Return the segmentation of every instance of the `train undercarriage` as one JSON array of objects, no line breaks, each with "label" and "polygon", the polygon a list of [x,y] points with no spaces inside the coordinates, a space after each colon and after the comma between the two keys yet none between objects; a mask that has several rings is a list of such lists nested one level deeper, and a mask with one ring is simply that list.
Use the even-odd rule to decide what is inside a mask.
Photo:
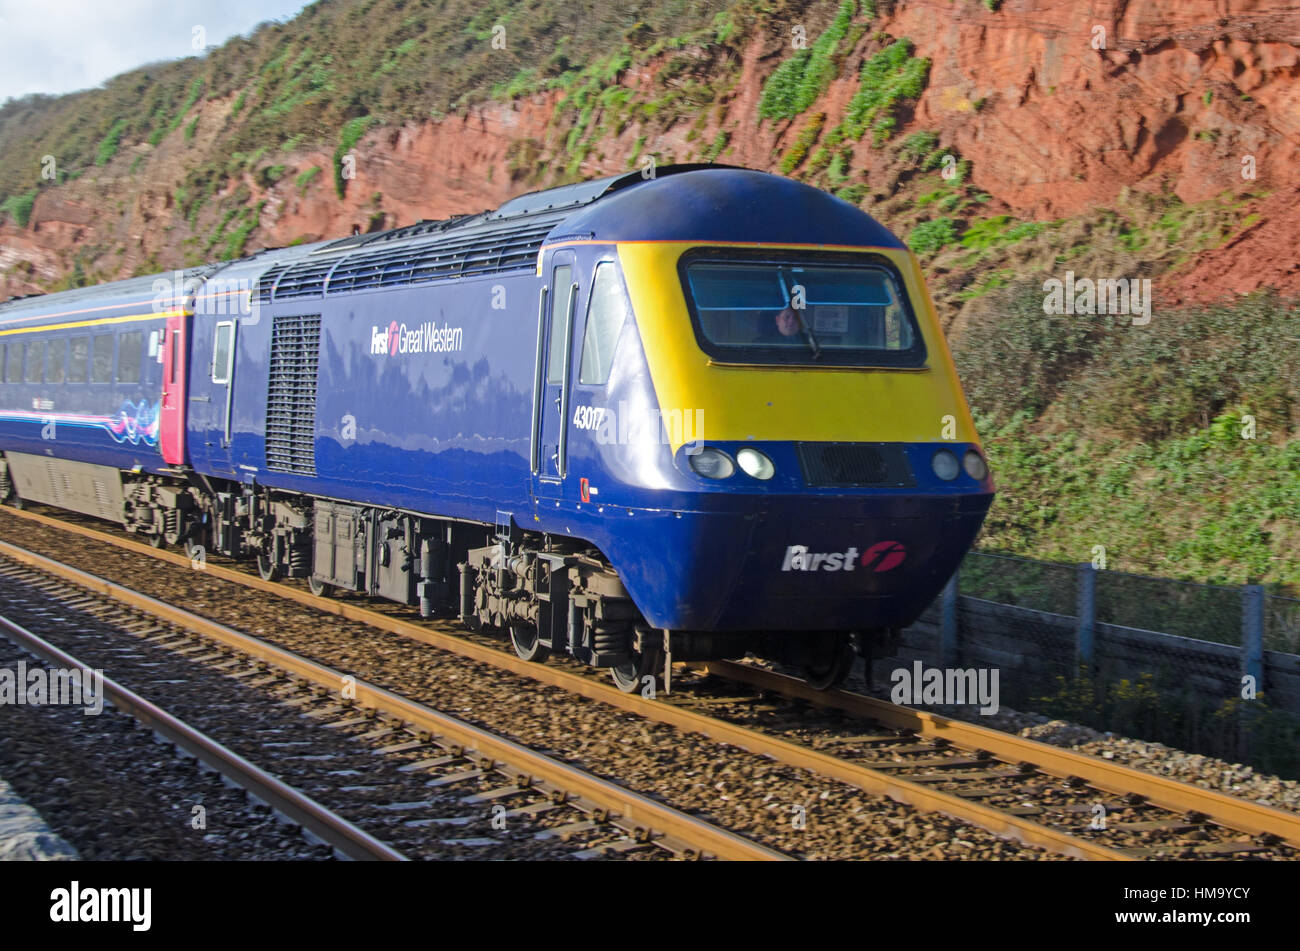
[{"label": "train undercarriage", "polygon": [[751,652],[801,668],[810,684],[825,690],[847,677],[855,656],[880,656],[895,647],[897,632],[803,632],[778,636],[770,632],[667,631],[649,626],[600,552],[578,540],[519,530],[508,517],[496,525],[449,519],[211,479],[185,469],[170,475],[144,474],[10,453],[0,460],[0,500],[39,502],[116,521],[154,545],[181,546],[197,565],[213,554],[255,562],[263,580],[300,579],[319,597],[349,592],[417,607],[423,618],[458,619],[471,628],[501,630],[521,659],[543,663],[553,652],[608,671],[618,687],[627,692],[670,688],[673,662],[737,658]]}]

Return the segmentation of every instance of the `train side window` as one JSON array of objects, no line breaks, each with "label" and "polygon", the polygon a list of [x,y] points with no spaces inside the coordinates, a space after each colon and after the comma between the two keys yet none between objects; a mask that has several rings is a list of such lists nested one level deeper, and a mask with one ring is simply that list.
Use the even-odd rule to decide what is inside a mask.
[{"label": "train side window", "polygon": [[614,353],[625,319],[626,308],[616,269],[612,263],[607,262],[598,265],[594,279],[584,335],[583,350],[579,379],[582,384],[602,385],[608,382]]},{"label": "train side window", "polygon": [[91,367],[91,383],[111,383],[113,379],[113,361],[114,335],[110,334],[106,334],[93,337],[93,343]]},{"label": "train side window", "polygon": [[79,336],[71,339],[69,348],[70,352],[67,379],[69,383],[87,383],[88,376],[89,337]]},{"label": "train side window", "polygon": [[45,340],[25,342],[25,381],[31,383],[38,383],[43,381],[45,356]]},{"label": "train side window", "polygon": [[6,381],[13,383],[20,383],[23,379],[23,345],[17,341],[9,344],[6,360],[6,370],[5,375]]},{"label": "train side window", "polygon": [[65,379],[65,363],[67,348],[67,339],[56,339],[50,341],[48,347],[47,382],[62,384]]},{"label": "train side window", "polygon": [[143,332],[139,331],[121,333],[118,344],[118,359],[117,382],[122,383],[139,383],[141,378],[143,338]]},{"label": "train side window", "polygon": [[564,352],[565,336],[572,292],[572,267],[565,265],[554,269],[553,296],[547,366],[547,382],[551,385],[561,384],[564,380],[564,373],[567,356]]},{"label": "train side window", "polygon": [[226,384],[230,382],[233,357],[234,323],[229,321],[224,321],[216,324],[211,375],[213,383]]}]

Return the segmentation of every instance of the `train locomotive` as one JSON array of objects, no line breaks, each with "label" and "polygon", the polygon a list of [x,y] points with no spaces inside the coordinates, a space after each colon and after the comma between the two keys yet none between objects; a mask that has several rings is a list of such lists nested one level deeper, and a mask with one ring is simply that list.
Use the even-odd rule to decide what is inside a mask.
[{"label": "train locomotive", "polygon": [[240,260],[0,304],[0,498],[46,504],[111,520],[157,543],[255,561],[263,578],[302,578],[319,596],[349,592],[418,606],[420,614],[501,629],[521,657],[541,662],[554,651],[609,670],[618,686],[633,691],[677,661],[762,655],[800,666],[818,687],[838,682],[856,654],[882,653],[940,591],[975,538],[995,490],[917,260],[890,232],[856,207],[808,185],[767,173],[730,167],[680,165],[561,186],[517,197],[488,212],[255,254]]}]

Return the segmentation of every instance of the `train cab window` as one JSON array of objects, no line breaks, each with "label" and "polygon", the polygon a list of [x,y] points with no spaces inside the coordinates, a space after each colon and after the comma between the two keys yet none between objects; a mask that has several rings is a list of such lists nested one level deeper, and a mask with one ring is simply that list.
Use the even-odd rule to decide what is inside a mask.
[{"label": "train cab window", "polygon": [[91,383],[111,383],[113,379],[113,361],[114,335],[106,334],[93,337],[91,368]]},{"label": "train cab window", "polygon": [[568,354],[564,353],[566,331],[568,324],[572,293],[572,267],[565,265],[554,269],[553,296],[547,366],[547,383],[553,385],[563,383]]},{"label": "train cab window", "polygon": [[607,262],[598,265],[593,283],[585,330],[579,380],[583,384],[603,385],[608,382],[614,353],[626,316],[626,303],[615,265]]},{"label": "train cab window", "polygon": [[234,351],[233,347],[234,337],[234,322],[224,321],[217,324],[215,330],[212,369],[212,382],[220,384],[226,384],[230,383]]},{"label": "train cab window", "polygon": [[46,378],[48,382],[60,384],[64,382],[65,376],[65,364],[67,348],[67,339],[56,339],[50,341],[48,347],[47,370]]},{"label": "train cab window", "polygon": [[118,343],[118,358],[117,383],[139,383],[141,378],[143,339],[143,331],[133,331],[121,334]]},{"label": "train cab window", "polygon": [[31,383],[38,383],[43,381],[45,356],[45,340],[25,342],[25,381]]},{"label": "train cab window", "polygon": [[67,379],[68,383],[87,383],[88,377],[89,337],[79,336],[71,339],[69,345],[69,359]]},{"label": "train cab window", "polygon": [[866,366],[923,366],[926,350],[900,281],[890,265],[855,255],[790,253],[774,260],[769,253],[707,252],[684,256],[680,267],[698,343],[706,353],[721,360],[752,364],[809,364]]}]

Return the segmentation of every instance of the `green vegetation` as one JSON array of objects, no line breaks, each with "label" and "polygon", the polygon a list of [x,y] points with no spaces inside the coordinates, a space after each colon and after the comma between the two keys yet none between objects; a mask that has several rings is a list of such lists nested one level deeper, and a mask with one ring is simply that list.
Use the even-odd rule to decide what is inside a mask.
[{"label": "green vegetation", "polygon": [[844,136],[857,140],[869,130],[873,132],[873,145],[879,146],[890,137],[897,123],[896,110],[904,101],[917,99],[925,89],[930,63],[929,58],[917,58],[912,55],[913,44],[904,37],[882,50],[863,64],[860,77],[861,85],[849,104],[843,126]]},{"label": "green vegetation", "polygon": [[95,164],[101,166],[106,165],[117,153],[121,139],[127,125],[125,120],[118,120],[109,130],[99,145],[96,153]]},{"label": "green vegetation", "polygon": [[999,495],[985,527],[985,547],[1069,562],[1085,559],[1093,544],[1106,544],[1112,567],[1160,575],[1237,584],[1254,579],[1300,587],[1300,439],[1295,436],[1300,400],[1300,369],[1279,341],[1300,339],[1300,303],[1260,294],[1226,305],[1153,313],[1150,326],[1134,326],[1127,316],[1046,316],[1042,309],[1044,293],[1036,283],[1007,288],[953,343],[954,353],[998,482]]},{"label": "green vegetation", "polygon": [[783,158],[779,166],[782,174],[788,175],[802,163],[812,145],[817,141],[826,118],[824,113],[818,113],[811,116],[787,153]]},{"label": "green vegetation", "polygon": [[0,204],[0,215],[8,215],[21,228],[25,228],[29,222],[37,194],[36,189],[23,194],[11,196]]},{"label": "green vegetation", "polygon": [[1235,697],[1222,701],[1207,698],[1172,660],[1160,670],[1141,674],[1134,680],[1109,677],[1105,671],[1081,670],[1077,677],[1057,677],[1054,691],[1029,700],[1035,710],[1046,715],[1153,741],[1238,762],[1247,762],[1266,773],[1290,777],[1300,776],[1300,718],[1269,703],[1266,694],[1248,702]]},{"label": "green vegetation", "polygon": [[954,221],[946,216],[919,223],[911,232],[907,240],[908,246],[918,255],[929,255],[956,241],[956,227]]},{"label": "green vegetation", "polygon": [[361,116],[351,120],[345,124],[342,130],[339,143],[333,155],[333,170],[336,193],[340,199],[346,195],[345,159],[360,140],[368,126],[376,119],[372,116]]},{"label": "green vegetation", "polygon": [[830,25],[809,48],[797,50],[774,71],[764,84],[759,109],[760,116],[776,120],[791,119],[805,111],[827,88],[838,72],[837,56],[841,44],[848,34],[856,5],[855,0],[844,0]]},{"label": "green vegetation", "polygon": [[[411,0],[333,0],[308,6],[289,23],[265,23],[247,37],[235,37],[203,56],[146,66],[110,79],[103,88],[61,96],[32,95],[0,104],[0,154],[13,157],[55,155],[60,171],[71,178],[96,164],[102,144],[111,138],[123,147],[146,141],[155,145],[188,122],[200,97],[234,102],[212,142],[205,143],[197,178],[218,180],[229,171],[230,157],[287,141],[333,150],[332,138],[352,120],[366,115],[391,124],[459,113],[527,70],[535,70],[538,84],[574,83],[582,65],[605,58],[627,27],[624,9],[616,5],[519,4],[513,0],[448,0],[436,4]],[[703,62],[694,91],[671,90],[659,113],[668,122],[673,112],[695,110],[720,63],[737,72],[735,52],[716,45],[741,41],[757,17],[742,0],[695,0],[687,4],[652,4],[639,11],[647,46],[635,45],[606,63],[613,70],[657,52],[680,50],[689,42],[718,50],[716,60]],[[31,190],[34,180],[26,160],[0,163],[0,203]],[[492,27],[499,22],[507,27],[505,49],[491,48]]]},{"label": "green vegetation", "polygon": [[295,179],[295,184],[300,193],[305,193],[310,184],[321,174],[321,168],[318,166],[313,166],[298,175]]}]

